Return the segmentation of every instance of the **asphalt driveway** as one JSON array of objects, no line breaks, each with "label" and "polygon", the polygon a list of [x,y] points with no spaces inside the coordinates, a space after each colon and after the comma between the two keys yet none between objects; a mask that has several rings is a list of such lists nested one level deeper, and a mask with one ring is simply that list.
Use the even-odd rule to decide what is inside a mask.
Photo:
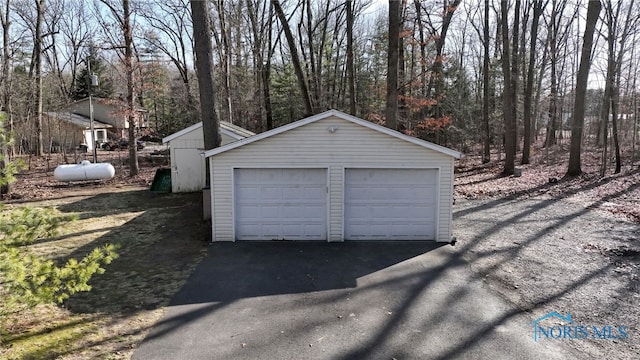
[{"label": "asphalt driveway", "polygon": [[531,316],[510,306],[469,270],[469,266],[450,245],[440,246],[432,242],[380,243],[346,243],[238,242],[213,244],[207,257],[172,301],[163,319],[154,327],[134,354],[133,359],[378,359],[517,358],[521,359],[566,358],[570,349],[561,342],[533,342]]}]

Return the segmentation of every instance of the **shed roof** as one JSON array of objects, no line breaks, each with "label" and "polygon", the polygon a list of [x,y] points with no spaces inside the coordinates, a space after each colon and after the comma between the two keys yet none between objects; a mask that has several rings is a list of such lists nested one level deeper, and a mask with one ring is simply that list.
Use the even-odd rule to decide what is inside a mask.
[{"label": "shed roof", "polygon": [[271,130],[213,149],[204,152],[204,157],[209,157],[279,134],[309,124],[329,118],[334,117],[357,124],[362,126],[388,135],[441,153],[456,158],[460,158],[464,155],[459,152],[427,141],[403,134],[399,132],[347,114],[337,110],[329,110],[322,113],[296,121],[294,122]]},{"label": "shed roof", "polygon": [[[248,137],[255,135],[255,133],[225,121],[220,121],[220,128],[222,133],[233,138],[237,140],[241,140]],[[190,132],[198,129],[203,126],[202,122],[199,122],[166,137],[162,139],[162,143],[167,143],[177,138]]]}]

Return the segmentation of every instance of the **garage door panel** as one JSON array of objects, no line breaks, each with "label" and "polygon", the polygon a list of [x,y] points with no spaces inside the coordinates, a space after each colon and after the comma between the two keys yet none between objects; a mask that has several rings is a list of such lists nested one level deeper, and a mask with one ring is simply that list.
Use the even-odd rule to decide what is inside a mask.
[{"label": "garage door panel", "polygon": [[277,221],[281,218],[280,209],[278,206],[274,206],[262,205],[261,207],[258,205],[260,208],[260,216],[256,218],[250,219],[253,221],[259,221],[263,220],[268,221]]},{"label": "garage door panel", "polygon": [[326,208],[322,206],[308,206],[304,208],[304,215],[306,219],[324,219],[326,216]]},{"label": "garage door panel", "polygon": [[327,202],[326,169],[236,169],[234,173],[235,189],[235,215],[236,236],[237,240],[271,240],[276,239],[299,240],[326,240]]},{"label": "garage door panel", "polygon": [[256,187],[252,186],[243,186],[236,191],[236,199],[240,201],[254,201],[258,199],[258,190]]},{"label": "garage door panel", "polygon": [[308,186],[304,188],[304,194],[306,199],[316,199],[322,201],[326,200],[326,183],[325,185],[317,186]]},{"label": "garage door panel", "polygon": [[[266,238],[267,239],[274,239],[279,237],[280,236],[281,228],[281,224],[262,224],[261,228],[262,232]],[[258,237],[262,234],[258,233],[253,236]]]},{"label": "garage door panel", "polygon": [[246,206],[238,209],[237,213],[237,217],[238,216],[248,220],[251,219],[259,219],[261,214],[262,209],[259,207],[254,207]]},{"label": "garage door panel", "polygon": [[345,169],[345,238],[355,240],[420,240],[435,239],[436,199],[437,169]]}]

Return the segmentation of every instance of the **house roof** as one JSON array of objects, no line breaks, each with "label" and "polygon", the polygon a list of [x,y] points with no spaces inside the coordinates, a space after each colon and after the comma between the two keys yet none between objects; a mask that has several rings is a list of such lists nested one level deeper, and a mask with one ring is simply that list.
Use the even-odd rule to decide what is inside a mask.
[{"label": "house roof", "polygon": [[[232,124],[228,122],[220,121],[220,127],[221,133],[231,137],[237,140],[241,140],[248,137],[256,135],[255,133],[238,126]],[[203,126],[202,122],[199,122],[166,137],[162,139],[162,143],[167,143],[177,138],[190,132],[198,129]]]},{"label": "house roof", "polygon": [[205,157],[213,156],[275,135],[303,126],[332,117],[336,117],[388,135],[441,153],[456,158],[461,158],[463,154],[454,150],[417,138],[409,136],[388,128],[347,114],[337,110],[329,110],[322,113],[296,121],[294,122],[247,138],[213,149],[204,152]]},{"label": "house roof", "polygon": [[[92,100],[99,104],[117,106],[125,108],[129,105],[125,101],[118,99],[113,99],[97,97],[93,96]],[[87,97],[75,101],[68,105],[68,107],[75,105],[73,104],[78,104],[86,102],[90,99]],[[139,112],[148,112],[147,110],[141,107],[135,106],[135,110]]]},{"label": "house roof", "polygon": [[[91,119],[82,115],[68,112],[45,112],[46,115],[57,120],[68,122],[80,127],[84,127],[84,128],[89,130]],[[113,125],[104,123],[94,119],[94,128],[113,128]]]}]

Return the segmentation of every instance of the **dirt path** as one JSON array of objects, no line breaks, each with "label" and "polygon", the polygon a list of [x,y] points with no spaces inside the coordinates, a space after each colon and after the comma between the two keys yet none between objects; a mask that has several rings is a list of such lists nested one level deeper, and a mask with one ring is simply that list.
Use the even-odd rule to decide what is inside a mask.
[{"label": "dirt path", "polygon": [[[570,313],[575,325],[623,325],[627,327],[628,336],[625,340],[582,339],[546,341],[568,341],[588,358],[640,359],[639,335],[640,324],[640,224],[620,219],[601,211],[594,211],[580,202],[538,197],[525,199],[459,200],[454,207],[454,234],[458,241],[456,247],[462,252],[474,271],[511,302],[531,314],[532,321],[552,311],[562,314]],[[533,342],[533,324],[531,330]]]}]

